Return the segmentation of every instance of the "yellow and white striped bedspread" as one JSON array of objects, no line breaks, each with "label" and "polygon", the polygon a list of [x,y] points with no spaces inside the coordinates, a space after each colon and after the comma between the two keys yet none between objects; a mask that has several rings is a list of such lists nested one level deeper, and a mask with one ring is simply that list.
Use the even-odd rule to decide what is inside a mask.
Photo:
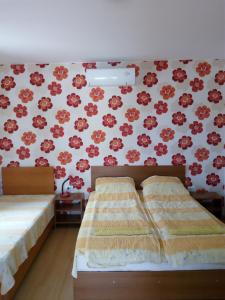
[{"label": "yellow and white striped bedspread", "polygon": [[13,277],[20,265],[24,262],[28,255],[28,251],[34,246],[37,240],[44,230],[51,219],[54,215],[54,207],[53,203],[54,195],[14,195],[12,196],[0,196],[0,283],[1,289],[0,294],[4,295],[12,288],[15,282]]},{"label": "yellow and white striped bedspread", "polygon": [[77,277],[76,262],[76,257],[80,254],[85,255],[88,266],[93,268],[98,267],[120,266],[132,263],[151,262],[160,263],[160,245],[155,233],[153,226],[144,211],[137,192],[102,193],[92,192],[89,199],[81,226],[78,236],[76,246],[74,264],[72,274],[75,278]]},{"label": "yellow and white striped bedspread", "polygon": [[143,196],[145,208],[158,231],[161,238],[164,252],[168,262],[174,265],[179,265],[201,263],[225,263],[225,225],[212,215],[195,200],[191,197],[189,193],[177,178],[165,177],[153,178],[143,185]]}]

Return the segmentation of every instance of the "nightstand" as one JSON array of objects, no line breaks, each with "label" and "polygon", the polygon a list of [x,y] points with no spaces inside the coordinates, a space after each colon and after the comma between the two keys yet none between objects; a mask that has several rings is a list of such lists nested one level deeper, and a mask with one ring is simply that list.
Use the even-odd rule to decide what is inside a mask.
[{"label": "nightstand", "polygon": [[70,197],[65,199],[61,199],[59,194],[55,196],[55,226],[60,225],[68,225],[66,224],[75,225],[80,225],[82,220],[83,214],[83,208],[84,194],[82,193],[72,193]]},{"label": "nightstand", "polygon": [[220,219],[222,218],[222,214],[224,202],[224,197],[215,192],[190,192],[191,196],[196,200],[203,206],[218,218]]}]

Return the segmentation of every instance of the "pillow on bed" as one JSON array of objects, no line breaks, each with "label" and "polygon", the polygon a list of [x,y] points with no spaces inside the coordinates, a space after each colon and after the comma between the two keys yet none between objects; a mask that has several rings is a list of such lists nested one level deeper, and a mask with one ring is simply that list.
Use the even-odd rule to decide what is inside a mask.
[{"label": "pillow on bed", "polygon": [[96,179],[95,190],[99,193],[109,193],[128,192],[136,192],[135,185],[133,178],[127,177],[101,177]]},{"label": "pillow on bed", "polygon": [[185,197],[190,197],[190,195],[188,191],[184,186],[179,178],[175,177],[167,176],[152,176],[142,181],[141,185],[143,188],[143,194],[144,196],[155,195],[164,195],[166,196],[181,195]]}]

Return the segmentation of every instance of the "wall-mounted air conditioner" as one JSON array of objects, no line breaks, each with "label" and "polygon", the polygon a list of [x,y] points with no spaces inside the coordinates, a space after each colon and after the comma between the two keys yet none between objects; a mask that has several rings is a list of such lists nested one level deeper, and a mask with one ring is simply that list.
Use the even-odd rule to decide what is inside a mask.
[{"label": "wall-mounted air conditioner", "polygon": [[86,74],[86,78],[89,86],[115,86],[134,85],[135,83],[135,68],[113,68],[111,69],[87,69]]}]

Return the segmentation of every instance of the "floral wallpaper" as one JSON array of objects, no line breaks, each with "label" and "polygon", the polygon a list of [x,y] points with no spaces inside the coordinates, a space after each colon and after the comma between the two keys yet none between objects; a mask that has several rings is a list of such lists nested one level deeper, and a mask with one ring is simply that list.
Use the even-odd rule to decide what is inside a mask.
[{"label": "floral wallpaper", "polygon": [[[123,62],[52,64],[0,65],[0,166],[54,166],[56,188],[60,192],[62,181],[70,175],[74,191],[81,190],[87,194],[90,190],[90,165],[114,166],[119,165],[186,165],[186,184],[188,188],[222,191],[225,162],[225,60],[194,61],[190,60],[170,61],[152,61],[142,62]],[[134,86],[99,87],[89,88],[85,75],[86,68],[127,67],[135,68],[136,82]]]}]

